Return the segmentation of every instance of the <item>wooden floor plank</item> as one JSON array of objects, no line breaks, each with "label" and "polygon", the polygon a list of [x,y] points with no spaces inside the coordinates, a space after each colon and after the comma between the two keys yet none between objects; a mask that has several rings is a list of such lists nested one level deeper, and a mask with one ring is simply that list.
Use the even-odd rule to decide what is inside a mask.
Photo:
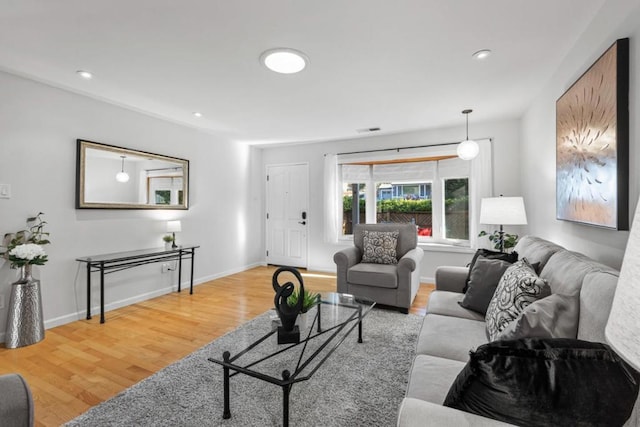
[{"label": "wooden floor plank", "polygon": [[[48,330],[42,342],[26,347],[15,349],[0,348],[0,374],[17,372],[23,375],[31,387],[35,402],[36,426],[58,426],[196,350],[272,307],[274,293],[270,282],[276,267],[260,267],[205,283],[196,287],[192,296],[187,292],[173,293],[106,313],[106,324],[99,324],[99,315],[90,320],[81,320]],[[306,288],[316,292],[337,290],[335,275],[302,271]],[[434,285],[422,284],[410,312],[424,316],[427,299]]]}]

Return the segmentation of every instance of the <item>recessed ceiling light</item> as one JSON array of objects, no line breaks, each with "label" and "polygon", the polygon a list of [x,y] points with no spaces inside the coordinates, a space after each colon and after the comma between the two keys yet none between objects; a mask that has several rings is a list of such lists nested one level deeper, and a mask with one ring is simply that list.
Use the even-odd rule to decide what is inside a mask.
[{"label": "recessed ceiling light", "polygon": [[286,74],[291,74],[300,72],[308,65],[308,57],[303,53],[294,49],[286,48],[269,49],[261,54],[260,60],[266,67],[275,72]]},{"label": "recessed ceiling light", "polygon": [[75,72],[84,79],[88,80],[92,79],[93,75],[91,72],[83,70],[79,70]]},{"label": "recessed ceiling light", "polygon": [[484,50],[480,50],[472,54],[472,57],[476,59],[481,60],[486,58],[492,54],[491,50],[487,49],[482,49]]},{"label": "recessed ceiling light", "polygon": [[193,116],[198,117],[196,118],[201,118],[202,116],[203,115],[199,112],[193,112]]}]

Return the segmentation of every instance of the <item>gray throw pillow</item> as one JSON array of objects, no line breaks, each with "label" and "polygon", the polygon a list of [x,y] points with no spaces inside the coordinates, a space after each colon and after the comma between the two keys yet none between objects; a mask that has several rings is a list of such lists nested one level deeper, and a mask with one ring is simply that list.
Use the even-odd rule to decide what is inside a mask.
[{"label": "gray throw pillow", "polygon": [[467,290],[463,299],[458,303],[463,307],[475,311],[484,315],[485,314],[501,278],[508,267],[512,265],[510,262],[498,259],[491,259],[480,256],[476,260],[469,274],[470,279]]},{"label": "gray throw pillow", "polygon": [[485,316],[487,332],[490,341],[494,341],[500,332],[505,329],[508,324],[517,318],[526,307],[533,302],[551,294],[549,285],[542,279],[538,277],[533,268],[526,259],[522,259],[510,266],[502,276],[490,303]]},{"label": "gray throw pillow", "polygon": [[571,295],[553,294],[549,296],[533,302],[522,311],[519,317],[505,327],[497,336],[496,340],[507,340],[525,338],[565,338],[576,339],[577,335],[579,316],[579,295]]},{"label": "gray throw pillow", "polygon": [[379,231],[373,231],[365,230],[363,234],[363,256],[361,262],[366,263],[389,264],[398,264],[396,248],[399,231],[391,231],[387,232]]}]

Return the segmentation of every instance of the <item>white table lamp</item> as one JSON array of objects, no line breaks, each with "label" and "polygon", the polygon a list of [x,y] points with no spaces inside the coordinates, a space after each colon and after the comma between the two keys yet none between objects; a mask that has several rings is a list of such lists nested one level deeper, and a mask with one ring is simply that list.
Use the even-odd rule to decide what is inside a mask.
[{"label": "white table lamp", "polygon": [[503,225],[527,225],[527,220],[523,198],[521,197],[501,197],[484,198],[481,200],[480,219],[480,224],[495,224],[500,225],[500,243],[501,251],[504,252],[504,236]]},{"label": "white table lamp", "polygon": [[611,310],[605,332],[606,340],[616,353],[634,368],[640,371],[640,211],[637,207],[627,244]]},{"label": "white table lamp", "polygon": [[167,232],[171,232],[173,237],[173,241],[172,246],[173,249],[177,248],[177,246],[175,242],[175,232],[181,232],[181,221],[179,220],[176,220],[172,221],[168,221],[167,224]]}]

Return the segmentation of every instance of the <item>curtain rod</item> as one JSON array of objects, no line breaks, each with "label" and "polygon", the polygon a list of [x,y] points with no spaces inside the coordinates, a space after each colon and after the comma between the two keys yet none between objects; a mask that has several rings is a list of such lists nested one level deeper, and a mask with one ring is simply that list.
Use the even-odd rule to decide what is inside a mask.
[{"label": "curtain rod", "polygon": [[[370,150],[366,150],[349,152],[338,153],[335,155],[363,154],[366,153],[380,152],[391,151],[398,151],[406,149],[411,149],[432,147],[443,146],[456,145],[460,143],[460,141],[456,142],[452,142],[433,144],[428,145],[410,146],[391,148]],[[482,140],[487,139],[492,142],[492,138],[480,138],[476,140]]]}]

